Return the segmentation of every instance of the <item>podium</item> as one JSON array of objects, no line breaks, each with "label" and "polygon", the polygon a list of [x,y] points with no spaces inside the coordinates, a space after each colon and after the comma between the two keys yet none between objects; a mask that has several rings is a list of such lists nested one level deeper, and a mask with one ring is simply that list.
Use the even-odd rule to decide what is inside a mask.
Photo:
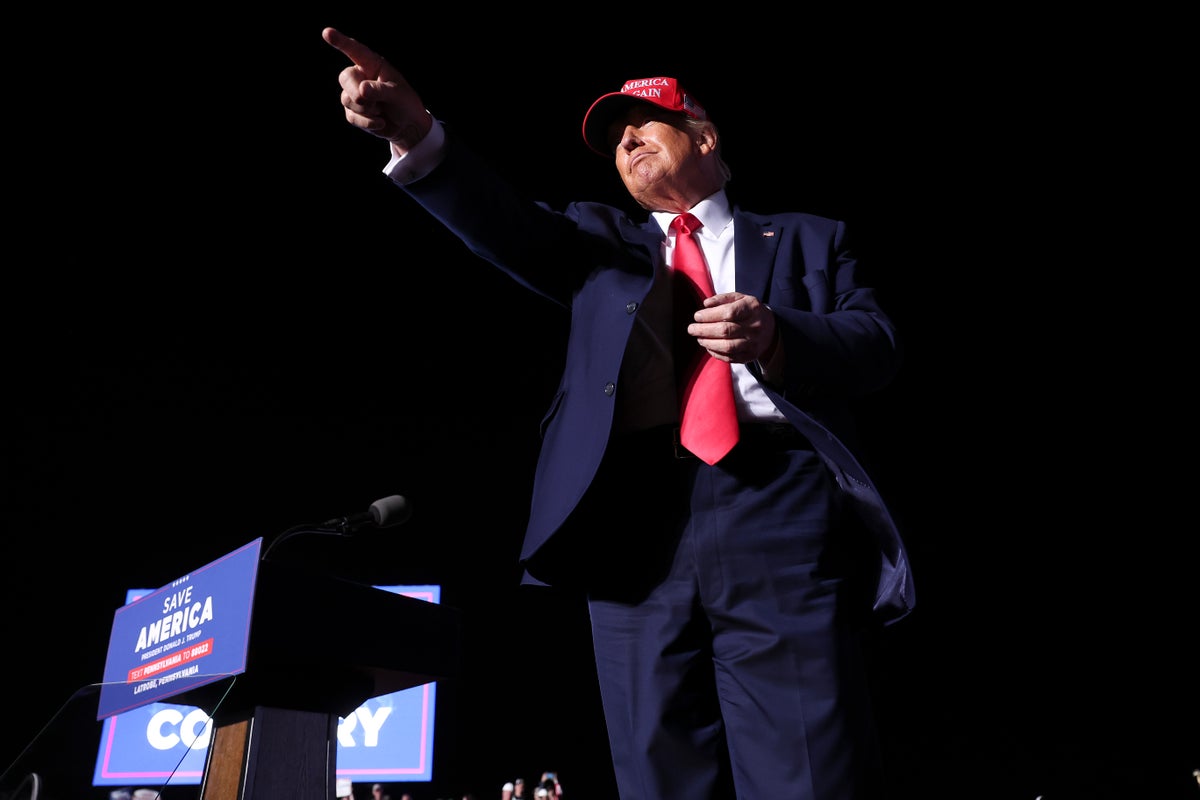
[{"label": "podium", "polygon": [[457,609],[360,584],[286,562],[261,561],[256,564],[243,673],[195,686],[174,695],[172,700],[202,708],[212,717],[213,733],[200,791],[200,800],[329,800],[334,797],[338,718],[349,715],[365,700],[456,675],[460,664],[461,619]]}]

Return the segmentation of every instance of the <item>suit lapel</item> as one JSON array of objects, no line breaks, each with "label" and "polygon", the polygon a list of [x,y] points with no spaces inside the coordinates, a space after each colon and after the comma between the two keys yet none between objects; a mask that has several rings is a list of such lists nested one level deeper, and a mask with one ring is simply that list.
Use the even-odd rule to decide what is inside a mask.
[{"label": "suit lapel", "polygon": [[769,298],[768,291],[773,273],[777,250],[783,234],[782,228],[770,221],[764,221],[746,214],[735,208],[734,212],[736,268],[736,291],[756,297],[766,303]]}]

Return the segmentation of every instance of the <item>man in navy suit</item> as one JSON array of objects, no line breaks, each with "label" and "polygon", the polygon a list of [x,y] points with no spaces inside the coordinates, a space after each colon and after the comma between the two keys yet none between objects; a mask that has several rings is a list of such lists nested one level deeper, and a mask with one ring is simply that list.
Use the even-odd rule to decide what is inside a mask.
[{"label": "man in navy suit", "polygon": [[[430,112],[406,79],[378,53],[332,28],[322,36],[352,62],[339,75],[346,120],[390,144],[386,175],[482,258],[571,315],[561,382],[544,420],[527,530],[520,557],[527,582],[579,588],[586,593],[603,706],[621,800],[715,800],[719,798],[829,800],[883,797],[885,790],[861,643],[867,621],[895,622],[909,612],[915,599],[904,545],[880,493],[857,459],[848,401],[887,386],[901,365],[901,345],[893,323],[861,278],[842,222],[801,213],[757,215],[730,204],[719,130],[696,99],[673,77],[639,78],[598,99],[584,115],[585,145],[612,160],[631,197],[649,214],[640,221],[607,204],[575,202],[560,211],[522,198]],[[701,460],[680,444],[677,366],[699,352],[732,365],[739,439],[727,455]],[[688,211],[700,221],[699,242],[716,290],[689,319],[674,323],[674,218]]]}]

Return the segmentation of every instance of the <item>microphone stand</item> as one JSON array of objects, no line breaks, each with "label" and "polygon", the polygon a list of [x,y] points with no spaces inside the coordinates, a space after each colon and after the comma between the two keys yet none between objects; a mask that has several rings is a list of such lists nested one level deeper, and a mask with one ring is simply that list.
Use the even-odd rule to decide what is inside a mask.
[{"label": "microphone stand", "polygon": [[349,524],[348,520],[343,519],[336,527],[316,526],[309,524],[300,525],[288,529],[272,540],[260,558],[260,561],[267,561],[271,552],[275,547],[293,536],[303,533],[343,537],[351,535]]}]

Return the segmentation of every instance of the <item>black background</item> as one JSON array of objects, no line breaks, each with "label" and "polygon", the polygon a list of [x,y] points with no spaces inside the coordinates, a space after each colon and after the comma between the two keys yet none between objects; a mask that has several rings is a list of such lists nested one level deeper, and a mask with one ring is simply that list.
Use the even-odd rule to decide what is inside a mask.
[{"label": "black background", "polygon": [[[336,80],[345,60],[319,37],[332,24],[385,53],[443,118],[532,198],[628,202],[610,164],[584,148],[578,130],[590,101],[633,77],[679,75],[720,124],[737,200],[753,211],[805,210],[848,220],[861,258],[906,337],[909,359],[897,382],[860,406],[876,476],[905,527],[918,585],[918,611],[879,638],[878,708],[897,798],[1194,797],[1198,747],[1192,526],[1165,511],[1182,490],[1147,457],[1152,430],[1172,417],[1135,410],[1145,357],[1132,344],[1135,281],[1113,282],[1077,217],[1089,191],[1075,146],[1078,117],[1106,77],[1066,67],[1037,36],[977,38],[944,34],[911,16],[783,21],[768,11],[721,28],[729,50],[709,55],[712,31],[694,33],[671,9],[600,9],[583,26],[540,11],[442,9],[283,14],[268,21],[191,6],[160,17],[95,8],[10,29],[9,238],[5,286],[3,642],[8,690],[0,751],[6,792],[34,765],[42,771],[48,797],[105,800],[107,788],[89,786],[99,731],[93,699],[67,702],[78,687],[100,680],[112,617],[129,587],[156,587],[253,539],[366,508],[375,498],[402,493],[415,510],[407,525],[350,539],[293,538],[287,556],[363,583],[437,583],[467,622],[462,676],[440,683],[433,783],[412,785],[418,799],[495,795],[503,781],[557,769],[570,800],[615,797],[582,604],[554,592],[519,590],[517,562],[541,420],[556,383],[564,316],[473,257],[381,176],[387,147],[344,122]],[[690,34],[665,52],[657,38],[678,23]],[[195,790],[172,786],[167,800],[186,800]]]}]

